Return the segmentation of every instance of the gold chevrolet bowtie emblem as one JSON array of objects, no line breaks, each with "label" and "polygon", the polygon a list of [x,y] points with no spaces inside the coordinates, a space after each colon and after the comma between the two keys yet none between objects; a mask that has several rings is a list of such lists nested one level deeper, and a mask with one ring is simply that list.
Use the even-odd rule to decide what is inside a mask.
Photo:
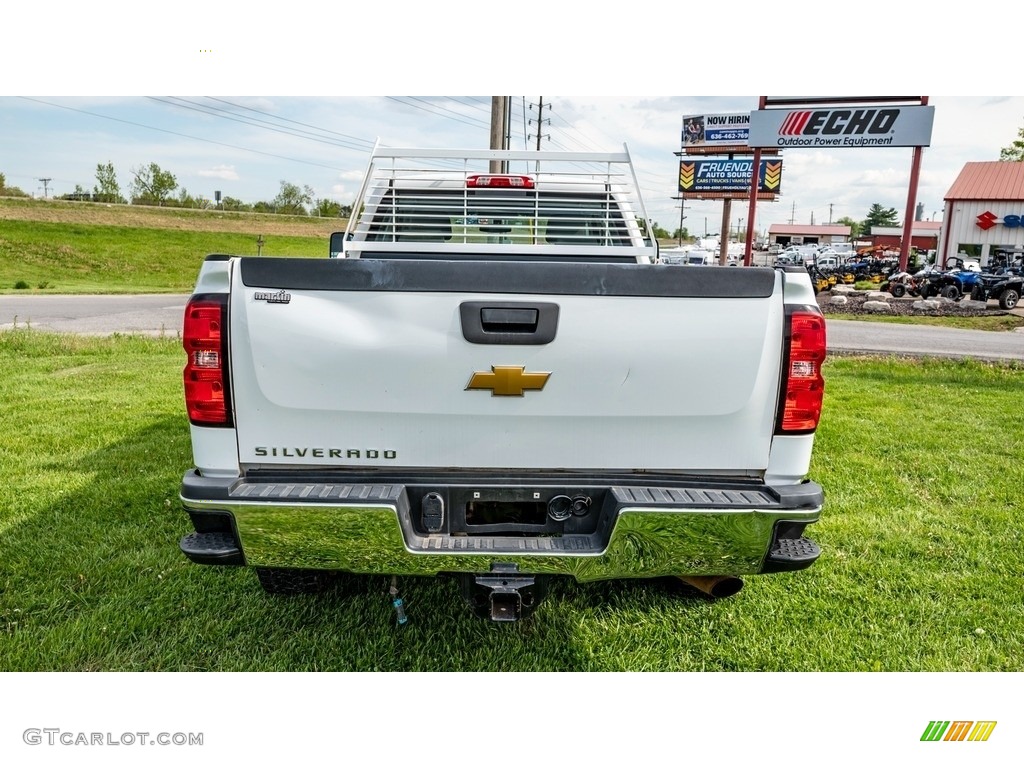
[{"label": "gold chevrolet bowtie emblem", "polygon": [[547,372],[525,372],[525,366],[492,366],[490,372],[474,372],[466,389],[471,390],[491,390],[492,396],[523,396],[526,390],[542,390],[551,374]]}]

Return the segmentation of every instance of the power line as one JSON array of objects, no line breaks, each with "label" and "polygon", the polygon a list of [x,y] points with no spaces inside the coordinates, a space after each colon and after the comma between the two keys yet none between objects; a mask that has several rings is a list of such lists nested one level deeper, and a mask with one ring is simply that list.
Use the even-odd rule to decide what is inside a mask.
[{"label": "power line", "polygon": [[489,114],[489,107],[486,107],[479,103],[474,103],[472,100],[468,101],[464,101],[456,97],[447,97],[452,100],[470,107],[470,108],[478,110],[486,114]]},{"label": "power line", "polygon": [[372,142],[365,142],[365,146],[357,146],[350,143],[327,139],[305,131],[298,132],[280,127],[274,126],[267,121],[235,116],[221,109],[214,107],[210,107],[178,97],[171,97],[174,101],[156,97],[146,97],[147,99],[175,107],[199,112],[217,118],[229,120],[265,130],[330,145],[358,151],[368,151],[372,147]]},{"label": "power line", "polygon": [[343,134],[332,130],[322,128],[298,121],[283,117],[247,106],[238,104],[214,97],[207,96],[208,100],[216,101],[236,108],[245,110],[270,117],[277,120],[311,128],[317,131],[330,134],[366,145],[367,150],[372,148],[373,142],[368,140]]},{"label": "power line", "polygon": [[[456,112],[436,105],[422,106],[418,104],[411,104],[401,100],[400,98],[388,96],[386,98],[407,107],[411,107],[425,111],[440,117],[453,120],[457,122],[477,128],[489,128],[489,123],[471,118],[472,123],[465,119],[461,119],[463,116]],[[459,117],[450,117],[446,115],[440,114],[439,109],[449,112]],[[419,101],[424,101],[415,97],[407,97]]]},{"label": "power line", "polygon": [[[565,139],[571,142],[584,151],[601,151],[601,146],[606,147],[617,143],[597,128],[606,141],[600,143],[581,131],[569,122],[556,110],[551,109],[553,128],[556,121],[562,123],[567,130],[564,134]],[[659,199],[664,196],[666,190],[659,188],[655,190],[654,185],[661,185],[666,177],[661,173],[654,173],[636,165],[635,170],[641,183],[640,188],[645,198],[650,200]],[[676,192],[674,182],[671,187]],[[570,115],[574,113],[569,109]],[[573,137],[578,135],[579,139]]]},{"label": "power line", "polygon": [[293,158],[218,141],[190,135],[170,130],[84,110],[29,97],[21,96],[19,98],[53,107],[129,125],[194,140],[283,160],[290,162],[324,168],[333,171],[345,171],[346,169],[309,161]]},{"label": "power line", "polygon": [[435,109],[450,113],[456,116],[459,122],[465,122],[460,118],[465,118],[472,121],[489,127],[489,121],[484,121],[468,116],[456,111],[428,101],[425,99],[410,96],[409,99],[426,104]]}]

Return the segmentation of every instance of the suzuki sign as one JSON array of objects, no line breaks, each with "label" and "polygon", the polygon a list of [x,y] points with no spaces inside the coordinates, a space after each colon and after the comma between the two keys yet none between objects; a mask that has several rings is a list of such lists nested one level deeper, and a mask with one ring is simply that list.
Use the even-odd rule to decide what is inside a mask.
[{"label": "suzuki sign", "polygon": [[935,108],[930,106],[902,106],[895,107],[838,108],[824,109],[772,109],[753,111],[750,117],[749,143],[750,147],[773,148],[842,148],[865,147],[917,147],[930,145]]},{"label": "suzuki sign", "polygon": [[1024,227],[1024,215],[1010,214],[1000,217],[990,211],[986,211],[976,217],[976,222],[978,227],[986,231],[1000,222],[1009,229]]}]

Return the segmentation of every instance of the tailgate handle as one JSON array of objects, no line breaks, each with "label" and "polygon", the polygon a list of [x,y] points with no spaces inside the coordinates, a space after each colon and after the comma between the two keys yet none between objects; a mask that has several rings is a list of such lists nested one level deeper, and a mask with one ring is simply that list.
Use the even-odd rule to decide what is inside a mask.
[{"label": "tailgate handle", "polygon": [[516,333],[535,333],[540,312],[535,308],[505,308],[485,307],[480,310],[481,324],[484,332],[489,333],[511,332]]},{"label": "tailgate handle", "polygon": [[464,338],[471,343],[484,344],[509,344],[538,345],[550,343],[556,335],[559,305],[548,302],[463,302],[460,306],[461,324]]}]

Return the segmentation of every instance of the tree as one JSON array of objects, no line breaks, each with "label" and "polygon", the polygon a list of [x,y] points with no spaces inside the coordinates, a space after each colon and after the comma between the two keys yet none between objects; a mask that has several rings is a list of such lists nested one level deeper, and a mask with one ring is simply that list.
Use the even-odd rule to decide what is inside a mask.
[{"label": "tree", "polygon": [[898,212],[895,208],[883,208],[881,204],[875,203],[870,208],[867,217],[860,225],[860,232],[863,234],[870,234],[872,227],[889,228],[900,227]]},{"label": "tree", "polygon": [[843,217],[836,220],[835,224],[842,226],[846,226],[850,227],[850,239],[856,239],[860,234],[860,223],[855,221],[849,217]]},{"label": "tree", "polygon": [[300,189],[297,185],[281,180],[279,193],[273,202],[276,212],[283,214],[307,215],[306,205],[312,204],[313,200],[314,190],[307,185]]},{"label": "tree", "polygon": [[240,200],[229,196],[224,196],[221,201],[221,209],[228,211],[252,211],[253,207],[251,205],[244,203]]},{"label": "tree", "polygon": [[176,177],[171,173],[162,169],[155,163],[151,163],[147,166],[131,169],[134,179],[131,185],[133,199],[133,203],[162,205],[163,203],[177,187]]},{"label": "tree", "polygon": [[0,173],[0,195],[16,197],[28,197],[27,193],[17,187],[8,187],[6,184],[6,179],[5,174]]},{"label": "tree", "polygon": [[185,187],[181,187],[176,198],[168,198],[165,204],[171,207],[199,209],[208,209],[212,207],[212,202],[207,198],[193,196]]},{"label": "tree", "polygon": [[122,196],[112,161],[105,164],[98,164],[96,168],[96,176],[97,184],[93,189],[94,201],[108,203],[122,203],[126,202]]},{"label": "tree", "polygon": [[1000,161],[1013,161],[1020,162],[1024,161],[1024,128],[1018,129],[1018,138],[1011,143],[1010,146],[1002,148],[1000,152]]},{"label": "tree", "polygon": [[322,199],[317,199],[312,209],[311,213],[321,217],[336,218],[350,218],[352,214],[352,204],[342,204],[332,200]]},{"label": "tree", "polygon": [[654,237],[658,240],[671,238],[668,231],[663,228],[656,222],[649,220],[647,220],[651,227]]},{"label": "tree", "polygon": [[73,192],[64,194],[59,197],[60,200],[71,201],[93,201],[93,195],[84,189],[80,184],[76,184]]},{"label": "tree", "polygon": [[342,206],[335,201],[327,199],[316,199],[312,211],[316,215],[320,217],[332,218],[341,216]]}]

